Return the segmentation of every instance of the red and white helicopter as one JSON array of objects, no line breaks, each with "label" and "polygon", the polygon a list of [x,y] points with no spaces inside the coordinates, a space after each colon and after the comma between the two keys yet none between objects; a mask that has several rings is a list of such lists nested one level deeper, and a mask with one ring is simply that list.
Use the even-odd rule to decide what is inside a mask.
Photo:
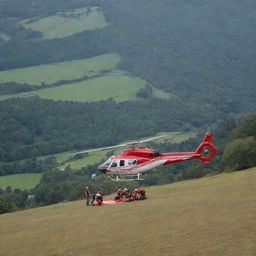
[{"label": "red and white helicopter", "polygon": [[91,152],[100,150],[116,148],[126,146],[132,146],[132,147],[123,151],[120,155],[116,156],[112,156],[106,161],[102,164],[98,166],[98,171],[108,175],[111,179],[115,181],[134,180],[142,180],[142,174],[152,169],[161,165],[166,165],[174,163],[188,160],[193,159],[198,159],[205,163],[210,162],[217,150],[217,149],[211,142],[213,135],[209,134],[206,134],[205,138],[194,152],[185,152],[165,153],[161,153],[157,152],[152,149],[143,147],[139,147],[135,146],[139,143],[142,143],[161,138],[167,136],[164,135],[140,141],[136,141],[124,144],[108,147],[101,148],[92,150],[88,150],[74,153],[71,154],[73,155]]}]

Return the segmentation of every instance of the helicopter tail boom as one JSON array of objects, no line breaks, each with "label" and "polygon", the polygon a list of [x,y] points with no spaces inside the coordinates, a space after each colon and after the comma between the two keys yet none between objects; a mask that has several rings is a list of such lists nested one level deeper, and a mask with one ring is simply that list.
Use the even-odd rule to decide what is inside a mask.
[{"label": "helicopter tail boom", "polygon": [[199,156],[198,158],[203,162],[206,163],[210,162],[213,157],[217,151],[217,149],[212,143],[211,145],[211,141],[213,137],[213,135],[211,134],[206,134],[204,139],[200,145],[198,147],[195,152],[195,153],[200,155]]}]

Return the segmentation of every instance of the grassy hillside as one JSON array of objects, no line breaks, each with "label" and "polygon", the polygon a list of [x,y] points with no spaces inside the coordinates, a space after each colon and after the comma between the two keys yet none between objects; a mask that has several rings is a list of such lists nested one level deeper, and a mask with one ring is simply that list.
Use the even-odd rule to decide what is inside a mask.
[{"label": "grassy hillside", "polygon": [[42,174],[38,173],[27,173],[25,174],[18,174],[2,176],[0,178],[0,188],[6,188],[4,187],[11,186],[14,190],[14,188],[25,189],[30,189],[36,186],[39,182],[42,176]]},{"label": "grassy hillside", "polygon": [[125,256],[132,255],[173,255],[177,256],[202,255],[252,256],[256,254],[256,200],[256,167],[246,171],[219,175],[196,180],[181,182],[169,185],[147,188],[148,200],[123,204],[114,206],[92,207],[86,207],[82,201],[54,205],[0,216],[1,229],[0,234],[0,244],[1,250],[0,255],[39,256],[56,256],[65,255],[70,256],[85,255],[89,256],[98,255],[121,255]]},{"label": "grassy hillside", "polygon": [[60,38],[73,35],[73,34],[89,30],[91,30],[103,27],[107,25],[104,15],[99,11],[97,7],[92,8],[82,8],[74,10],[69,12],[59,13],[56,15],[37,20],[36,22],[32,22],[28,20],[22,22],[25,28],[35,30],[43,33],[43,38],[49,39],[56,38]]}]

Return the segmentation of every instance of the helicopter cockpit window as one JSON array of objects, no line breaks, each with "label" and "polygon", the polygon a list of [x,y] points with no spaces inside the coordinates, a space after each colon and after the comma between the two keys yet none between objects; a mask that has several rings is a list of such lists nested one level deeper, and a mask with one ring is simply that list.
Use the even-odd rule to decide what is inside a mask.
[{"label": "helicopter cockpit window", "polygon": [[136,164],[136,160],[128,160],[128,165],[135,165]]},{"label": "helicopter cockpit window", "polygon": [[117,162],[118,161],[114,160],[111,165],[111,167],[117,167]]},{"label": "helicopter cockpit window", "polygon": [[109,166],[111,163],[111,159],[108,159],[104,164],[105,166]]}]

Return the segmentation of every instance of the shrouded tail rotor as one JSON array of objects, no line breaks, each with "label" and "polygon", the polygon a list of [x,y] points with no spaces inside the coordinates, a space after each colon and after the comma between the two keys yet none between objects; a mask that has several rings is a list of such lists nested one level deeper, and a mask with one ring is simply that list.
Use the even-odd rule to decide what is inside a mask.
[{"label": "shrouded tail rotor", "polygon": [[216,153],[217,152],[217,148],[212,144],[211,145],[211,141],[213,137],[213,135],[211,134],[206,134],[205,138],[204,139],[200,145],[198,147],[195,152],[195,153],[201,155],[198,157],[202,162],[206,163],[210,162],[213,157]]}]

